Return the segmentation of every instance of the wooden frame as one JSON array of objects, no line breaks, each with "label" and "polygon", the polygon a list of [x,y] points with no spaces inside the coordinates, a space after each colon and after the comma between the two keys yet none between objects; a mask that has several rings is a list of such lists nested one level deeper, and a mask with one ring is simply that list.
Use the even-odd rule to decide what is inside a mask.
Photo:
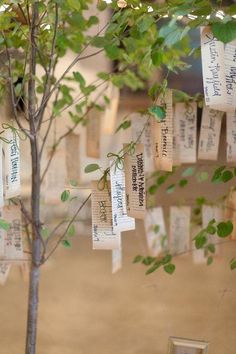
[{"label": "wooden frame", "polygon": [[168,354],[207,354],[208,352],[208,343],[204,341],[202,341],[187,339],[175,337],[170,337],[169,339],[169,343]]}]

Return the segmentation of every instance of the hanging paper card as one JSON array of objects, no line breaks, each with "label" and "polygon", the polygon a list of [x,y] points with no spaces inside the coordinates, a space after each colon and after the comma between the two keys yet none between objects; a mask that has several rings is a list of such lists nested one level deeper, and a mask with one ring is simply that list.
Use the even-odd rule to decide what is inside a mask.
[{"label": "hanging paper card", "polygon": [[191,239],[193,240],[192,245],[193,250],[195,250],[192,253],[193,263],[196,264],[206,264],[207,261],[205,256],[204,254],[204,250],[202,249],[198,249],[195,247],[195,243],[194,238],[202,229],[202,225],[198,225],[194,224],[196,225],[192,225],[191,230]]},{"label": "hanging paper card", "polygon": [[236,41],[233,42],[229,43],[226,44],[225,49],[225,62],[226,82],[227,103],[228,104],[227,111],[228,112],[234,112],[236,108]]},{"label": "hanging paper card", "polygon": [[[130,151],[124,155],[124,159],[125,181],[126,194],[127,214],[128,216],[140,219],[142,219],[145,217],[146,203],[145,179],[144,156],[144,148],[143,144],[137,144],[134,149],[134,151]],[[127,149],[129,148],[126,143],[123,148]]]},{"label": "hanging paper card", "polygon": [[217,160],[220,136],[221,126],[223,113],[209,108],[205,106],[203,109],[201,127],[199,142],[198,158],[204,160]]},{"label": "hanging paper card", "polygon": [[189,206],[185,206],[179,207],[174,206],[170,207],[170,235],[169,239],[170,245],[170,250],[175,254],[181,253],[186,251],[189,250],[190,246],[190,225],[191,209]]},{"label": "hanging paper card", "polygon": [[[203,205],[202,208],[202,222],[203,228],[206,228],[209,222],[213,219],[215,219],[217,223],[223,221],[223,212],[222,208],[215,206]],[[218,243],[216,242],[220,240],[218,238],[216,235],[210,235],[209,233],[208,238],[209,243]],[[218,251],[218,248],[215,250]]]},{"label": "hanging paper card", "polygon": [[152,148],[152,140],[151,125],[151,121],[149,117],[138,113],[136,113],[131,115],[131,123],[132,141],[142,143],[144,146],[145,169],[146,172],[152,172],[154,169],[153,153]]},{"label": "hanging paper card", "polygon": [[112,210],[110,188],[110,183],[107,184],[104,189],[101,190],[99,189],[100,185],[98,181],[94,181],[92,184],[92,195],[91,199],[92,201],[92,221],[93,243],[93,249],[119,249],[121,244],[121,238],[119,231],[114,232],[112,224]]},{"label": "hanging paper card", "polygon": [[3,179],[4,181],[3,176],[3,144],[1,139],[0,141],[0,208],[2,208],[4,204],[3,189],[4,189],[3,186]]},{"label": "hanging paper card", "polygon": [[179,118],[183,116],[183,111],[181,112],[179,111],[181,110],[176,107],[177,105],[177,103],[175,107],[173,110],[173,165],[176,166],[180,165],[180,135]]},{"label": "hanging paper card", "polygon": [[179,161],[182,163],[196,163],[196,155],[197,133],[197,105],[194,101],[187,104],[183,103],[176,103],[175,108],[175,123],[177,126],[177,131],[174,135],[177,133],[177,137],[179,141]]},{"label": "hanging paper card", "polygon": [[227,113],[226,116],[226,133],[227,151],[227,162],[232,163],[236,162],[236,111],[233,113]]},{"label": "hanging paper card", "polygon": [[70,133],[66,138],[65,142],[66,148],[66,161],[67,175],[67,179],[69,182],[72,181],[77,181],[78,183],[80,172],[80,153],[79,148],[80,138],[78,134]]},{"label": "hanging paper card", "polygon": [[12,130],[9,129],[5,131],[4,136],[8,142],[4,142],[5,166],[5,198],[8,199],[16,197],[20,195],[20,150],[19,139],[18,135],[13,133]]},{"label": "hanging paper card", "polygon": [[148,247],[151,253],[151,255],[155,257],[167,249],[167,237],[164,218],[163,211],[162,207],[156,207],[158,208],[148,209],[146,212],[144,222],[147,241]]},{"label": "hanging paper card", "polygon": [[124,231],[131,230],[135,229],[135,219],[128,216],[127,215],[126,201],[125,186],[125,176],[124,169],[117,167],[114,162],[111,161],[110,166],[111,193],[112,209],[112,215],[113,225],[114,231]]},{"label": "hanging paper card", "polygon": [[104,115],[103,130],[104,133],[109,135],[114,133],[115,128],[117,119],[117,115],[119,103],[120,95],[120,91],[118,87],[113,85],[110,81],[109,83],[107,93],[107,95],[106,95],[109,100],[109,102],[106,107]]},{"label": "hanging paper card", "polygon": [[118,271],[122,268],[122,250],[120,249],[116,249],[118,250],[112,250],[112,274],[116,273]]},{"label": "hanging paper card", "polygon": [[88,115],[86,129],[86,135],[87,133],[86,142],[86,146],[87,156],[89,157],[96,158],[100,158],[100,154],[101,126],[101,112],[96,109],[91,109]]},{"label": "hanging paper card", "polygon": [[8,222],[10,226],[9,230],[4,232],[5,244],[5,259],[19,260],[23,259],[23,252],[21,222],[21,211],[19,206],[15,205],[11,205],[9,206],[4,206],[3,211],[3,219]]},{"label": "hanging paper card", "polygon": [[159,122],[154,118],[152,118],[152,123],[153,145],[153,152],[155,165],[158,170],[167,171],[172,171],[173,159],[173,119],[172,96],[172,91],[168,89],[162,97],[158,99],[157,105],[164,106],[166,111],[166,115],[163,120]]},{"label": "hanging paper card", "polygon": [[0,261],[0,285],[5,285],[6,282],[9,275],[10,270],[11,266],[12,265],[4,262],[1,263]]}]

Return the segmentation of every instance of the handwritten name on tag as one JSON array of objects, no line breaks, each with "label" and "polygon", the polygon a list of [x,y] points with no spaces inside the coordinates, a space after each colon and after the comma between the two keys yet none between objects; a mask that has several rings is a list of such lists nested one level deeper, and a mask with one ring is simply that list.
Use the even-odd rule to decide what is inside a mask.
[{"label": "handwritten name on tag", "polygon": [[19,139],[18,135],[13,133],[9,128],[4,134],[4,135],[8,142],[4,142],[5,164],[4,162],[5,168],[5,198],[8,199],[16,197],[20,195],[21,184],[20,177],[20,150]]},{"label": "handwritten name on tag", "polygon": [[[145,177],[144,156],[144,148],[143,144],[137,144],[132,154],[130,153],[125,154],[124,160],[125,180],[126,195],[127,215],[134,218],[142,219],[145,217],[146,203]],[[127,144],[125,144],[124,147],[127,148]]]},{"label": "handwritten name on tag", "polygon": [[101,112],[94,108],[95,109],[91,109],[89,113],[87,118],[86,131],[87,136],[86,137],[86,153],[88,157],[99,158],[100,158],[100,147],[101,133]]},{"label": "handwritten name on tag", "polygon": [[11,266],[12,265],[4,262],[0,262],[0,285],[5,285],[6,282],[9,275],[10,270]]},{"label": "handwritten name on tag", "polygon": [[181,163],[196,163],[197,143],[197,104],[194,102],[190,102],[189,104],[181,103],[176,103],[175,108],[175,113],[174,117],[176,129],[174,135],[177,135],[178,147],[178,158]]},{"label": "handwritten name on tag", "polygon": [[198,158],[204,160],[217,160],[218,154],[220,136],[221,126],[222,122],[223,112],[217,111],[205,106],[203,109],[201,127],[199,142]]},{"label": "handwritten name on tag", "polygon": [[23,250],[22,237],[21,212],[20,207],[16,205],[11,205],[9,206],[4,206],[3,209],[3,219],[7,221],[10,225],[10,226],[9,230],[4,232],[5,246],[5,259],[19,260],[23,258]]},{"label": "handwritten name on tag", "polygon": [[154,170],[154,166],[152,146],[152,136],[151,121],[149,117],[145,115],[143,115],[139,113],[136,113],[131,115],[131,119],[132,125],[131,123],[132,140],[141,143],[144,145],[145,167],[146,172],[151,172]]},{"label": "handwritten name on tag", "polygon": [[171,251],[176,254],[184,252],[190,249],[190,225],[191,209],[189,206],[185,206],[179,207],[173,206],[171,207],[170,208],[170,239],[169,237]]},{"label": "handwritten name on tag", "polygon": [[116,249],[118,250],[112,250],[112,274],[114,274],[119,271],[122,267],[122,250],[120,249]]},{"label": "handwritten name on tag", "polygon": [[158,208],[148,209],[146,212],[144,222],[145,230],[146,234],[147,244],[152,256],[156,257],[157,256],[165,250],[167,249],[167,236],[164,218],[163,211],[162,207],[156,207]]},{"label": "handwritten name on tag", "polygon": [[117,118],[117,114],[119,105],[120,95],[120,91],[118,87],[113,85],[110,81],[109,86],[108,84],[107,96],[110,101],[107,106],[105,110],[103,124],[103,132],[106,134],[113,134],[115,129]]},{"label": "handwritten name on tag", "polygon": [[236,162],[236,111],[233,113],[227,113],[226,116],[226,134],[227,152],[227,162],[232,162],[230,163]]},{"label": "handwritten name on tag", "polygon": [[67,177],[68,181],[79,181],[80,171],[80,138],[79,134],[71,133],[66,137],[65,141],[66,155],[66,161]]},{"label": "handwritten name on tag", "polygon": [[226,91],[228,100],[227,104],[228,103],[229,107],[231,107],[231,111],[234,112],[236,105],[235,98],[236,100],[236,41],[226,44],[225,49],[225,60],[226,80]]},{"label": "handwritten name on tag", "polygon": [[155,165],[158,170],[168,171],[172,171],[173,161],[173,119],[172,96],[172,91],[168,89],[162,97],[158,99],[157,105],[165,106],[166,110],[166,116],[161,122],[157,122],[156,118],[152,118],[152,124],[153,146],[153,153]]},{"label": "handwritten name on tag", "polygon": [[135,219],[128,216],[127,213],[126,201],[125,184],[125,175],[124,170],[116,166],[114,162],[111,161],[110,166],[111,193],[112,209],[112,213],[113,227],[115,231],[126,231],[135,229]]},{"label": "handwritten name on tag", "polygon": [[98,181],[94,181],[92,184],[92,198],[91,196],[92,204],[92,222],[93,244],[93,249],[119,249],[121,245],[121,237],[120,232],[113,229],[112,220],[112,210],[111,197],[110,184],[106,185],[108,186],[101,190],[100,191]]}]

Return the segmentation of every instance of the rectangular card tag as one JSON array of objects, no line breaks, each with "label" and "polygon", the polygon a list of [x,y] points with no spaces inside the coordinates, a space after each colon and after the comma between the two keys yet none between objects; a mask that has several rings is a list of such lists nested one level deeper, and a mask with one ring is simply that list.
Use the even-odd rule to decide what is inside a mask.
[{"label": "rectangular card tag", "polygon": [[196,163],[197,145],[197,106],[196,102],[190,102],[189,104],[181,103],[176,103],[175,108],[175,124],[178,126],[177,135],[179,143],[179,159],[180,163]]},{"label": "rectangular card tag", "polygon": [[92,203],[92,222],[93,244],[93,249],[112,249],[119,249],[121,245],[121,236],[119,231],[114,231],[112,224],[112,211],[111,196],[110,183],[108,182],[107,186],[100,191],[98,181],[94,181],[92,184],[92,198],[91,196]]},{"label": "rectangular card tag", "polygon": [[109,135],[114,134],[117,118],[117,114],[119,105],[120,95],[120,91],[118,87],[113,85],[110,81],[109,83],[107,92],[107,96],[110,101],[107,106],[105,110],[103,124],[103,131],[104,133]]},{"label": "rectangular card tag", "polygon": [[110,161],[110,170],[111,190],[112,212],[113,227],[115,231],[126,231],[135,229],[135,219],[128,216],[127,213],[126,201],[125,184],[125,176],[124,169],[116,166],[114,162]]},{"label": "rectangular card tag", "polygon": [[65,141],[66,153],[66,160],[67,178],[68,182],[73,181],[79,181],[80,171],[80,138],[79,134],[71,133],[66,137]]},{"label": "rectangular card tag", "polygon": [[[145,215],[146,205],[146,199],[145,176],[144,151],[144,147],[143,144],[136,144],[134,151],[125,154],[124,159],[125,181],[126,195],[127,215],[131,217],[140,219],[144,219]],[[126,149],[128,145],[125,143],[124,148]]]},{"label": "rectangular card tag", "polygon": [[226,137],[227,155],[227,162],[232,163],[236,162],[236,111],[233,113],[227,113],[226,116]]},{"label": "rectangular card tag", "polygon": [[152,118],[152,123],[153,145],[153,152],[155,165],[158,170],[167,171],[172,171],[173,163],[173,119],[172,96],[172,92],[169,88],[162,97],[158,99],[157,105],[165,106],[166,111],[166,115],[164,119],[159,123],[155,118]]},{"label": "rectangular card tag", "polygon": [[5,259],[19,260],[23,259],[23,253],[22,232],[21,211],[19,206],[17,205],[11,205],[9,206],[4,206],[3,209],[3,219],[7,221],[10,225],[10,226],[9,230],[4,232],[5,244]]},{"label": "rectangular card tag", "polygon": [[229,43],[226,44],[225,49],[225,62],[226,82],[226,87],[227,99],[228,107],[227,112],[234,112],[236,108],[236,41]]},{"label": "rectangular card tag", "polygon": [[114,274],[119,271],[122,267],[122,249],[118,249],[116,250],[112,250],[112,274]]},{"label": "rectangular card tag", "polygon": [[198,154],[198,158],[204,160],[217,160],[218,156],[219,145],[221,128],[223,112],[217,111],[205,106],[204,106],[202,114],[202,118],[200,134],[199,143]]},{"label": "rectangular card tag", "polygon": [[6,282],[9,275],[9,273],[11,268],[11,264],[9,264],[5,262],[0,262],[0,285],[5,285]]},{"label": "rectangular card tag", "polygon": [[164,218],[163,209],[162,207],[158,207],[151,209],[147,209],[145,216],[144,223],[147,242],[147,244],[152,256],[156,257],[157,256],[167,249],[167,236]]},{"label": "rectangular card tag", "polygon": [[12,130],[9,129],[5,131],[4,136],[8,142],[4,142],[4,149],[5,161],[4,165],[5,175],[5,198],[8,199],[20,196],[21,185],[20,174],[20,143],[18,135],[13,133]]},{"label": "rectangular card tag", "polygon": [[171,253],[172,252],[175,254],[181,253],[186,251],[190,249],[190,226],[191,208],[188,206],[183,206],[179,207],[175,206],[171,206],[173,207],[170,207],[170,235],[169,240]]},{"label": "rectangular card tag", "polygon": [[86,131],[86,153],[88,157],[96,158],[100,158],[100,151],[101,131],[101,112],[96,109],[91,109],[89,113],[87,118]]}]

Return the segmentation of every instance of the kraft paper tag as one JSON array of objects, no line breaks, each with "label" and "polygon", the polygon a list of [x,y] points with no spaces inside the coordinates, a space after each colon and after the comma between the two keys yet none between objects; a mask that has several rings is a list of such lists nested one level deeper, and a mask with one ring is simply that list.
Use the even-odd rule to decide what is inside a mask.
[{"label": "kraft paper tag", "polygon": [[190,226],[191,208],[188,206],[176,207],[178,206],[174,206],[170,207],[170,239],[169,237],[170,245],[170,250],[175,254],[181,253],[186,251],[189,250],[190,246]]},{"label": "kraft paper tag", "polygon": [[20,196],[21,183],[20,178],[20,144],[18,135],[13,133],[9,128],[4,134],[4,136],[8,142],[4,142],[4,149],[5,161],[4,165],[5,175],[5,198],[8,199]]},{"label": "kraft paper tag", "polygon": [[154,166],[152,146],[152,136],[151,121],[147,115],[143,115],[139,113],[136,113],[131,115],[131,123],[132,141],[141,143],[144,145],[145,167],[145,171],[147,172],[151,172],[154,170]]},{"label": "kraft paper tag", "polygon": [[226,133],[227,151],[227,162],[232,163],[236,162],[236,111],[233,113],[227,113],[226,116]]},{"label": "kraft paper tag", "polygon": [[234,112],[236,108],[236,41],[229,43],[226,44],[225,49],[225,64],[226,80],[226,84],[227,102],[228,106],[227,112]]},{"label": "kraft paper tag", "polygon": [[4,262],[0,262],[0,285],[5,285],[6,282],[9,275],[10,270],[11,268],[11,264],[6,263]]},{"label": "kraft paper tag", "polygon": [[88,157],[96,158],[100,158],[100,154],[101,126],[101,112],[94,108],[92,109],[91,109],[88,115],[86,129],[86,135],[87,133],[86,140],[86,153]]},{"label": "kraft paper tag", "polygon": [[99,187],[100,185],[98,181],[94,181],[92,184],[92,198],[91,196],[92,204],[92,222],[93,244],[93,249],[111,249],[120,249],[121,243],[121,237],[120,232],[113,229],[112,222],[112,209],[110,189],[110,183],[107,184],[104,189],[100,190]]},{"label": "kraft paper tag", "polygon": [[155,165],[158,170],[167,171],[172,171],[173,163],[173,119],[172,96],[172,92],[169,88],[163,96],[158,99],[157,105],[160,105],[166,107],[166,115],[164,119],[159,123],[155,118],[152,118],[152,123],[153,145],[153,152]]},{"label": "kraft paper tag", "polygon": [[220,136],[223,112],[217,111],[209,108],[205,106],[203,109],[201,127],[199,142],[198,158],[204,160],[217,160],[218,154]]},{"label": "kraft paper tag", "polygon": [[173,134],[177,136],[178,147],[177,145],[178,153],[178,158],[180,163],[196,163],[197,143],[197,104],[194,102],[190,102],[189,104],[181,103],[176,103],[175,108],[174,124],[177,126],[175,130],[175,134]]},{"label": "kraft paper tag", "polygon": [[[125,154],[124,159],[125,179],[126,197],[127,211],[127,215],[134,218],[142,219],[145,217],[146,203],[145,177],[144,156],[144,148],[143,144],[136,144],[134,151]],[[127,149],[128,145],[126,143],[123,148]]]},{"label": "kraft paper tag", "polygon": [[125,184],[125,176],[124,169],[119,167],[115,165],[115,163],[111,161],[110,164],[110,170],[111,190],[112,212],[113,227],[115,231],[126,231],[135,229],[135,219],[128,216],[127,213],[126,201]]},{"label": "kraft paper tag", "polygon": [[7,221],[10,225],[10,226],[9,230],[4,232],[5,246],[5,259],[19,260],[23,258],[23,253],[22,234],[21,211],[19,206],[15,205],[11,205],[9,206],[4,206],[3,211],[3,219]]},{"label": "kraft paper tag", "polygon": [[114,274],[119,271],[122,267],[122,250],[120,249],[116,249],[118,250],[112,250],[112,274]]},{"label": "kraft paper tag", "polygon": [[146,212],[144,222],[146,236],[148,248],[150,251],[152,256],[156,257],[157,256],[167,249],[167,236],[164,218],[163,211],[162,207],[156,207],[158,208],[148,209]]},{"label": "kraft paper tag", "polygon": [[66,160],[67,178],[68,182],[73,181],[79,181],[80,171],[80,138],[79,134],[71,133],[66,137],[65,141],[66,149]]},{"label": "kraft paper tag", "polygon": [[118,87],[113,85],[110,81],[109,86],[108,84],[107,96],[110,102],[108,104],[105,110],[104,116],[103,131],[104,133],[109,135],[114,133],[115,128],[117,119],[117,114],[119,105],[120,95],[120,91]]}]

